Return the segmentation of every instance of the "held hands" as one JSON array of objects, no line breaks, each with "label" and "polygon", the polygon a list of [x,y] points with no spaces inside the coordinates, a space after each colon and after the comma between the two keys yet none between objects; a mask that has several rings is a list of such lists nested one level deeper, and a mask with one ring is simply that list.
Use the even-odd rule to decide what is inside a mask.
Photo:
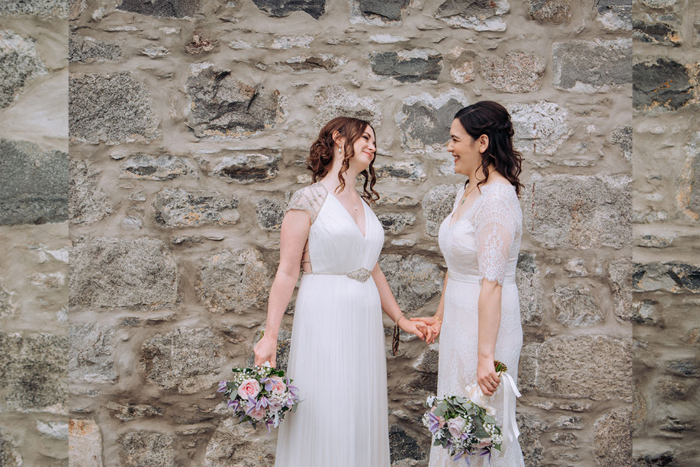
[{"label": "held hands", "polygon": [[418,322],[423,324],[423,329],[428,329],[430,333],[430,337],[425,339],[427,344],[432,344],[439,335],[441,330],[442,323],[434,317],[420,317],[416,318],[411,318],[411,321]]},{"label": "held hands", "polygon": [[418,337],[422,340],[427,340],[433,338],[433,330],[428,326],[423,323],[417,323],[402,316],[398,322],[399,328],[401,328],[404,332],[416,335]]},{"label": "held hands", "polygon": [[274,369],[276,366],[276,360],[277,338],[268,337],[266,333],[254,347],[255,360],[254,364],[257,366],[262,366],[268,360]]},{"label": "held hands", "polygon": [[490,396],[494,394],[500,383],[501,379],[495,369],[493,356],[492,358],[479,357],[477,368],[477,382],[485,395]]}]

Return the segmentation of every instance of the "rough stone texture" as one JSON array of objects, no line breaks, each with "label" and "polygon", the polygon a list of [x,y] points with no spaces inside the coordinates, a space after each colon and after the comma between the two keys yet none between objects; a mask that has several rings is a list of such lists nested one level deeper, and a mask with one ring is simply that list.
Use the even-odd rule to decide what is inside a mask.
[{"label": "rough stone texture", "polygon": [[632,42],[628,39],[621,39],[604,41],[599,39],[595,41],[585,41],[577,40],[553,44],[553,86],[559,89],[582,93],[607,92],[632,82]]},{"label": "rough stone texture", "polygon": [[223,313],[228,312],[243,313],[251,308],[260,307],[265,303],[271,282],[269,268],[262,260],[262,256],[260,252],[254,249],[244,249],[235,251],[223,250],[206,259],[202,268],[197,289],[201,298],[206,304],[208,309],[215,313]]},{"label": "rough stone texture", "polygon": [[410,161],[398,161],[392,163],[375,165],[375,174],[378,180],[384,179],[388,179],[396,181],[409,182],[423,182],[427,178],[423,166],[420,162]]},{"label": "rough stone texture", "polygon": [[307,13],[315,19],[319,19],[325,13],[326,5],[326,0],[300,0],[296,1],[284,0],[254,0],[255,5],[261,10],[274,17],[285,17],[296,11],[302,11]]},{"label": "rough stone texture", "polygon": [[35,144],[29,142],[0,139],[0,225],[35,224],[43,224],[49,222],[62,222],[68,219],[68,156],[65,152],[42,150]]},{"label": "rough stone texture", "polygon": [[503,16],[510,11],[510,6],[508,0],[480,0],[465,2],[453,0],[448,0],[441,4],[436,13],[436,17],[443,20],[453,27],[457,27],[479,31],[505,31],[506,27],[506,22]]},{"label": "rough stone texture", "polygon": [[94,420],[86,419],[71,419],[69,422],[69,441],[70,463],[70,467],[101,467],[104,465],[102,459],[102,435],[99,427]]},{"label": "rough stone texture", "polygon": [[621,248],[631,245],[632,236],[631,225],[631,190],[629,176],[595,176],[553,175],[545,177],[533,175],[530,186],[524,192],[524,216],[527,227],[534,238],[546,248],[554,248],[566,246],[582,249],[596,248],[602,245],[615,248]]},{"label": "rough stone texture", "polygon": [[75,225],[82,224],[90,224],[98,221],[110,215],[114,211],[113,206],[104,192],[98,185],[101,172],[93,166],[78,160],[70,159],[69,166],[69,201],[68,205],[70,222]]},{"label": "rough stone texture", "polygon": [[280,230],[281,224],[285,213],[286,205],[284,202],[272,199],[262,198],[264,199],[259,200],[256,207],[256,214],[259,227],[264,230]]},{"label": "rough stone texture", "polygon": [[199,10],[201,0],[123,0],[117,9],[130,12],[157,17],[176,18],[192,17]]},{"label": "rough stone texture", "polygon": [[671,59],[660,58],[635,64],[633,68],[634,77],[633,94],[633,101],[634,107],[640,110],[649,110],[659,107],[669,110],[676,110],[688,104],[693,98],[693,86],[688,71],[684,65]]},{"label": "rough stone texture", "polygon": [[624,258],[610,262],[608,271],[610,284],[613,294],[614,312],[618,319],[626,321],[630,321],[633,317],[634,313],[632,309],[632,294],[633,286],[632,281],[633,263],[629,260]]},{"label": "rough stone texture", "polygon": [[[287,368],[291,346],[291,341],[292,333],[281,328],[278,335],[278,344],[276,354],[276,368],[281,370],[287,372]],[[255,360],[255,354],[251,351],[246,362],[246,367],[253,367]],[[262,337],[263,332],[257,333],[256,331],[253,343],[253,347],[257,344]]]},{"label": "rough stone texture", "polygon": [[157,193],[154,205],[155,218],[158,223],[166,227],[195,227],[208,224],[223,225],[235,224],[238,220],[240,215],[237,209],[239,203],[238,198],[217,193],[199,192],[188,192],[182,189],[164,188]]},{"label": "rough stone texture", "polygon": [[449,135],[449,129],[456,113],[462,108],[469,104],[465,96],[460,90],[453,89],[435,98],[426,93],[403,100],[401,111],[395,117],[396,124],[401,131],[402,146],[408,150],[417,152],[428,151],[435,151],[444,149],[446,141],[445,135]]},{"label": "rough stone texture", "polygon": [[321,129],[323,125],[336,116],[347,116],[364,120],[376,127],[381,123],[381,110],[376,100],[368,96],[362,96],[348,91],[344,88],[340,86],[322,86],[314,96],[314,100],[317,111],[317,115],[313,120],[314,127],[317,131]]},{"label": "rough stone texture", "polygon": [[536,154],[554,155],[571,134],[568,125],[568,110],[552,102],[543,101],[533,104],[512,104],[508,106],[515,133],[514,146],[516,150]]},{"label": "rough stone texture", "polygon": [[542,324],[543,318],[542,300],[543,292],[539,275],[539,268],[536,261],[536,255],[531,253],[521,252],[519,258],[516,271],[516,280],[520,301],[520,308],[522,323],[524,325],[538,326]]},{"label": "rough stone texture", "polygon": [[612,135],[612,142],[620,147],[622,151],[624,157],[628,162],[632,162],[632,149],[633,129],[631,125],[625,125],[615,129]]},{"label": "rough stone texture", "polygon": [[68,5],[66,0],[27,0],[17,2],[13,1],[0,3],[0,17],[6,16],[15,17],[13,16],[34,15],[42,18],[59,19],[65,19],[68,15]]},{"label": "rough stone texture", "polygon": [[390,0],[386,1],[372,0],[360,0],[359,2],[362,13],[368,16],[377,15],[387,20],[393,21],[397,21],[401,20],[402,10],[408,6],[410,0]]},{"label": "rough stone texture", "polygon": [[63,336],[43,333],[27,334],[0,332],[0,403],[4,410],[12,410],[22,412],[39,412],[64,413],[67,396],[67,362],[68,340]]},{"label": "rough stone texture", "polygon": [[371,53],[369,58],[372,72],[379,77],[389,77],[400,83],[416,83],[426,81],[437,81],[443,66],[443,57],[438,51],[430,49],[417,49],[383,52],[379,52]]},{"label": "rough stone texture", "polygon": [[424,216],[426,220],[426,231],[429,236],[437,237],[440,224],[452,211],[456,195],[460,188],[460,185],[438,185],[430,190],[423,199],[422,206],[424,212]]},{"label": "rough stone texture", "polygon": [[689,218],[696,221],[700,219],[700,131],[691,136],[689,142],[685,145],[684,150],[687,157],[686,161],[679,178],[679,189],[677,197],[678,205]]},{"label": "rough stone texture", "polygon": [[437,266],[424,257],[416,255],[405,257],[395,254],[381,256],[379,262],[381,268],[385,275],[393,293],[399,305],[403,311],[413,311],[419,309],[430,300],[441,292],[443,284],[444,274]]},{"label": "rough stone texture", "polygon": [[101,142],[114,143],[140,141],[155,138],[157,134],[158,120],[152,108],[152,100],[148,90],[144,84],[136,80],[130,72],[120,72],[106,75],[87,74],[71,76],[69,80],[69,130],[72,141],[96,144]]},{"label": "rough stone texture", "polygon": [[550,338],[541,343],[534,343],[524,346],[521,358],[518,387],[523,391],[528,392],[535,391],[540,397],[554,397],[568,399],[616,400],[631,402],[633,385],[631,364],[632,358],[630,343],[624,340],[603,336],[563,336]]},{"label": "rough stone texture", "polygon": [[60,422],[46,421],[48,422],[37,421],[37,429],[44,437],[62,440],[68,441],[69,429],[68,423]]},{"label": "rough stone texture", "polygon": [[675,293],[700,293],[700,267],[679,262],[670,262],[668,263],[655,263],[639,264],[635,265],[633,273],[633,286],[635,291],[643,291],[647,292],[658,291],[665,291]]},{"label": "rough stone texture", "polygon": [[282,117],[280,94],[278,90],[267,91],[262,85],[251,86],[235,78],[230,71],[217,71],[210,67],[203,70],[196,75],[189,77],[187,81],[187,93],[191,100],[188,124],[197,137],[216,136],[234,137],[249,136],[263,130],[272,128]]},{"label": "rough stone texture", "polygon": [[32,39],[26,39],[11,31],[0,30],[0,85],[0,109],[10,106],[24,87],[27,80],[48,73],[36,50],[36,41]]},{"label": "rough stone texture", "polygon": [[162,408],[156,406],[141,404],[127,404],[123,405],[110,401],[105,407],[114,413],[111,414],[116,418],[122,421],[131,421],[146,417],[163,416],[164,412]]},{"label": "rough stone texture", "polygon": [[409,225],[413,225],[416,219],[416,215],[409,213],[384,213],[377,216],[385,231],[395,235],[400,233]]},{"label": "rough stone texture", "polygon": [[[77,306],[97,308],[111,308],[154,309],[173,306],[177,299],[177,291],[179,276],[176,264],[170,255],[166,246],[162,241],[145,237],[134,240],[126,240],[103,238],[80,239],[71,251],[71,262],[69,302],[71,306]],[[99,276],[94,275],[94,271],[103,271]]]},{"label": "rough stone texture", "polygon": [[596,420],[594,428],[595,430],[595,443],[596,461],[599,466],[608,466],[612,465],[621,466],[632,466],[632,411],[628,408],[623,408],[614,411]]},{"label": "rough stone texture", "polygon": [[394,462],[405,459],[423,460],[427,458],[426,452],[419,446],[416,439],[411,436],[399,425],[391,425],[389,428],[389,436],[391,456],[391,461]]},{"label": "rough stone texture", "polygon": [[12,316],[15,312],[16,308],[12,301],[12,294],[3,288],[0,281],[0,318],[4,318]]},{"label": "rough stone texture", "polygon": [[619,30],[632,30],[632,0],[596,0],[595,8],[597,15],[596,19],[602,23],[604,28],[612,31]]},{"label": "rough stone texture", "polygon": [[529,14],[531,19],[547,24],[570,24],[572,16],[571,11],[571,0],[529,0]]},{"label": "rough stone texture", "polygon": [[230,182],[236,182],[244,184],[262,181],[267,181],[276,178],[279,173],[279,167],[280,157],[276,155],[252,154],[246,154],[233,157],[224,157],[212,171],[212,175],[221,177]]},{"label": "rough stone texture", "polygon": [[166,334],[159,334],[144,343],[141,350],[140,366],[146,372],[147,380],[158,385],[167,390],[175,390],[183,394],[192,394],[211,387],[215,383],[216,376],[223,362],[221,341],[214,334],[210,328],[181,328]]},{"label": "rough stone texture", "polygon": [[221,423],[207,444],[203,467],[227,467],[233,465],[244,467],[257,467],[261,465],[272,465],[274,461],[274,447],[260,439],[254,439],[255,432],[253,428],[246,424],[239,424],[232,417],[227,417]]},{"label": "rough stone texture", "polygon": [[107,62],[116,61],[122,56],[121,48],[116,44],[98,40],[89,36],[85,36],[74,34],[69,38],[69,61],[72,63],[82,63]]},{"label": "rough stone texture", "polygon": [[130,467],[175,467],[175,452],[173,446],[174,440],[172,436],[161,433],[141,431],[134,431],[126,434],[120,438],[121,450],[119,454],[123,465]]},{"label": "rough stone texture", "polygon": [[540,441],[540,437],[549,427],[548,423],[544,420],[534,415],[525,413],[518,413],[516,417],[521,434],[519,440],[526,465],[530,467],[539,467],[543,465],[544,457],[544,448]]},{"label": "rough stone texture", "polygon": [[633,24],[634,30],[634,38],[647,43],[658,45],[674,47],[680,47],[683,43],[682,36],[679,30],[674,25],[661,22],[648,22],[635,20]]},{"label": "rough stone texture", "polygon": [[343,58],[334,56],[329,54],[322,54],[318,56],[300,56],[294,57],[283,62],[277,62],[278,66],[288,68],[295,72],[299,73],[309,71],[320,70],[332,71],[345,64],[347,62]]},{"label": "rough stone texture", "polygon": [[485,81],[491,86],[500,91],[511,93],[522,93],[535,91],[541,88],[541,80],[545,70],[545,63],[538,55],[528,55],[522,52],[508,52],[502,60],[488,58],[481,61],[480,66],[480,72]]},{"label": "rough stone texture", "polygon": [[124,178],[144,179],[149,180],[166,181],[181,177],[190,178],[198,178],[198,172],[196,167],[188,158],[169,155],[154,156],[145,154],[135,154],[128,159],[122,164],[119,177]]},{"label": "rough stone texture", "polygon": [[96,383],[115,382],[117,378],[114,367],[114,340],[115,326],[104,326],[94,323],[88,324],[70,324],[69,329],[70,350],[68,367],[69,373],[69,382],[74,383]]},{"label": "rough stone texture", "polygon": [[23,461],[12,436],[0,427],[0,464],[4,467],[20,467],[23,465]]},{"label": "rough stone texture", "polygon": [[553,296],[557,321],[566,326],[578,327],[581,326],[590,326],[602,321],[605,317],[605,310],[600,308],[597,304],[595,298],[591,295],[590,291],[587,287],[573,286],[555,286],[555,290]]}]

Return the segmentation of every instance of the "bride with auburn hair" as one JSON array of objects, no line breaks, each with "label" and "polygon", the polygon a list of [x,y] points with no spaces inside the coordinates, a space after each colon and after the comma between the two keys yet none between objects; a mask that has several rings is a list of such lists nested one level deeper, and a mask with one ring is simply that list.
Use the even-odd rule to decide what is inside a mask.
[{"label": "bride with auburn hair", "polygon": [[[327,123],[312,146],[308,161],[315,183],[296,192],[292,197],[281,226],[280,263],[271,289],[264,337],[255,345],[255,365],[268,361],[274,366],[280,324],[298,279],[301,263],[303,274],[297,297],[287,375],[292,378],[302,400],[296,412],[288,415],[280,426],[275,465],[279,467],[390,467],[385,339],[382,318],[382,310],[402,329],[423,339],[432,337],[432,330],[422,323],[412,322],[404,317],[377,262],[384,240],[383,228],[369,205],[380,197],[374,189],[376,179],[373,166],[376,150],[375,131],[367,121],[339,116]],[[355,182],[359,174],[365,178],[362,195],[355,190]]]}]

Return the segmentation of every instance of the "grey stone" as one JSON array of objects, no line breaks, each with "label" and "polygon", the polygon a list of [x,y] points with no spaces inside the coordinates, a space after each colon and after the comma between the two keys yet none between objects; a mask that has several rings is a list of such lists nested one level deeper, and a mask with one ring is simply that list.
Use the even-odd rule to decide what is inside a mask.
[{"label": "grey stone", "polygon": [[590,326],[603,320],[605,316],[605,310],[600,308],[587,287],[575,286],[563,286],[559,285],[555,287],[555,291],[552,298],[555,306],[557,321],[566,326],[576,327],[583,326]]},{"label": "grey stone", "polygon": [[[292,333],[281,328],[278,333],[278,340],[275,361],[276,359],[276,364],[275,368],[286,372],[289,359],[289,354],[291,347]],[[251,352],[246,361],[246,367],[254,367],[255,357],[253,352]],[[256,331],[253,343],[254,347],[262,337],[262,333]]]},{"label": "grey stone", "polygon": [[96,144],[103,142],[112,143],[143,141],[157,137],[158,120],[152,108],[152,99],[148,90],[144,84],[135,80],[131,72],[120,72],[106,75],[89,74],[85,75],[74,75],[69,78],[69,133],[74,141]]},{"label": "grey stone", "polygon": [[88,63],[117,61],[121,56],[121,48],[116,44],[77,34],[72,34],[69,38],[69,63]]},{"label": "grey stone", "polygon": [[22,141],[11,141],[0,138],[0,225],[39,224],[67,221],[68,215],[68,154],[58,151],[43,151],[36,144]]},{"label": "grey stone", "polygon": [[381,109],[376,100],[368,96],[361,96],[351,92],[340,86],[322,86],[315,95],[314,102],[316,107],[317,115],[313,120],[313,125],[316,130],[320,130],[325,123],[338,116],[346,116],[356,118],[370,122],[376,128],[381,122]]},{"label": "grey stone", "polygon": [[23,464],[23,460],[16,444],[12,436],[0,427],[0,465],[4,467],[21,467]]},{"label": "grey stone", "polygon": [[400,83],[416,83],[424,81],[437,81],[443,66],[443,57],[438,51],[430,49],[423,49],[418,48],[410,50],[404,50],[384,52],[374,52],[370,54],[370,64],[372,72],[379,77],[389,77]]},{"label": "grey stone", "polygon": [[577,40],[553,44],[553,87],[563,90],[588,93],[597,92],[607,92],[632,82],[632,39],[602,40],[598,39],[594,41],[585,41]]},{"label": "grey stone", "polygon": [[249,136],[273,127],[282,117],[280,98],[280,92],[276,90],[268,91],[262,85],[251,86],[235,78],[230,71],[218,71],[212,68],[207,68],[187,79],[186,91],[191,101],[188,124],[197,137],[216,136],[236,137]]},{"label": "grey stone", "polygon": [[579,440],[578,436],[572,433],[556,433],[552,436],[551,440],[553,443],[573,449],[578,449],[578,445],[577,441]]},{"label": "grey stone", "polygon": [[379,200],[375,201],[377,206],[385,205],[398,206],[402,207],[407,206],[415,206],[419,204],[419,200],[409,196],[405,196],[401,194],[397,193],[382,193]]},{"label": "grey stone", "polygon": [[604,28],[610,30],[632,30],[632,0],[596,0],[595,8],[597,15],[597,20],[601,22]]},{"label": "grey stone", "polygon": [[68,17],[68,5],[66,0],[26,0],[22,1],[10,1],[0,3],[0,17],[7,16],[13,17],[27,15],[37,16],[41,18],[53,18],[64,19]]},{"label": "grey stone", "polygon": [[50,438],[67,441],[69,433],[69,428],[68,423],[64,422],[50,421],[42,422],[44,421],[37,420],[37,430],[44,436]]},{"label": "grey stone", "polygon": [[403,459],[424,460],[427,458],[426,453],[420,446],[415,438],[411,436],[399,425],[394,424],[389,427],[389,434],[391,461],[392,463]]},{"label": "grey stone", "polygon": [[435,98],[426,93],[409,97],[403,101],[401,111],[396,115],[395,120],[401,131],[402,146],[408,150],[417,151],[440,151],[444,149],[449,138],[449,131],[456,113],[462,108],[467,106],[468,102],[463,92],[453,89]]},{"label": "grey stone", "polygon": [[224,157],[213,170],[211,175],[224,178],[228,182],[236,182],[244,184],[271,180],[277,177],[279,173],[279,163],[281,159],[279,155],[251,154],[245,154],[232,157]]},{"label": "grey stone", "polygon": [[441,4],[436,13],[436,17],[443,20],[453,27],[458,27],[480,31],[505,31],[506,27],[506,22],[503,16],[510,11],[510,6],[508,0],[480,0],[470,1],[448,0]]},{"label": "grey stone", "polygon": [[689,142],[684,147],[687,159],[679,179],[679,189],[677,197],[678,203],[687,216],[696,221],[700,219],[700,131],[692,135]]},{"label": "grey stone", "polygon": [[689,394],[690,389],[688,385],[683,382],[674,380],[658,380],[656,384],[656,389],[662,398],[682,400]]},{"label": "grey stone", "polygon": [[544,457],[544,448],[540,441],[541,436],[549,427],[548,423],[543,419],[535,415],[521,412],[516,415],[517,424],[521,432],[519,439],[525,462],[530,467],[539,467],[543,465]]},{"label": "grey stone", "polygon": [[658,45],[676,47],[680,47],[683,43],[681,33],[672,25],[658,21],[654,22],[647,22],[639,20],[635,20],[633,25],[634,29],[633,37],[643,42]]},{"label": "grey stone", "polygon": [[374,166],[375,170],[375,174],[378,180],[385,179],[404,182],[416,182],[420,183],[426,180],[427,177],[423,167],[423,164],[417,161],[398,161],[385,164],[377,164]]},{"label": "grey stone", "polygon": [[[36,50],[36,41],[32,38],[26,39],[11,31],[0,30],[0,85],[0,109],[10,106],[24,87],[28,80],[48,73]],[[4,7],[0,6],[0,11]]]},{"label": "grey stone", "polygon": [[[77,307],[106,308],[155,309],[173,306],[178,298],[177,292],[179,277],[177,266],[166,245],[160,240],[143,237],[132,240],[127,240],[104,238],[84,238],[77,241],[71,251],[71,266],[69,286],[69,305]],[[94,271],[101,271],[98,276]]]},{"label": "grey stone", "polygon": [[630,408],[626,407],[620,409],[614,410],[597,419],[594,426],[595,434],[594,441],[597,466],[632,466],[632,412]]},{"label": "grey stone", "polygon": [[609,278],[609,282],[613,295],[614,311],[617,318],[623,321],[632,321],[635,314],[632,308],[632,282],[633,264],[628,258],[621,258],[611,262],[608,269]]},{"label": "grey stone", "polygon": [[408,225],[413,225],[416,219],[416,215],[409,213],[379,213],[377,216],[382,225],[384,230],[394,235],[401,233]]},{"label": "grey stone", "polygon": [[585,260],[579,258],[575,258],[568,261],[564,268],[565,273],[569,277],[584,277],[588,276],[588,272],[585,266]]},{"label": "grey stone", "polygon": [[475,56],[468,53],[464,53],[451,65],[450,74],[453,83],[458,84],[464,84],[475,80],[478,64],[475,60]]},{"label": "grey stone", "polygon": [[287,0],[253,0],[256,6],[263,11],[274,17],[285,17],[296,11],[302,11],[307,13],[315,19],[319,19],[325,12],[326,8],[326,0],[299,0],[295,1]]},{"label": "grey stone", "polygon": [[280,230],[281,224],[285,215],[286,203],[273,199],[262,198],[258,202],[256,208],[256,212],[258,224],[262,230]]},{"label": "grey stone", "polygon": [[0,332],[0,397],[5,399],[4,409],[25,412],[37,412],[64,413],[66,409],[67,392],[68,340],[65,336],[44,333],[26,334]]},{"label": "grey stone", "polygon": [[524,392],[533,392],[542,397],[556,397],[566,399],[619,400],[632,403],[632,393],[633,387],[631,346],[629,341],[606,336],[585,335],[553,337],[541,343],[532,343],[524,346],[520,362],[518,387]]},{"label": "grey stone", "polygon": [[413,365],[413,367],[418,374],[406,385],[411,392],[418,391],[428,394],[433,394],[437,391],[438,369],[438,361],[439,355],[438,348],[438,344],[433,344],[424,350]]},{"label": "grey stone", "polygon": [[700,359],[696,358],[689,358],[667,362],[666,369],[669,373],[677,376],[686,377],[700,378]]},{"label": "grey stone", "polygon": [[572,16],[571,11],[571,0],[529,0],[529,14],[531,19],[547,24],[570,24]]},{"label": "grey stone", "polygon": [[151,16],[158,18],[181,18],[194,16],[200,9],[200,0],[124,0],[116,9],[126,11]]},{"label": "grey stone", "polygon": [[82,13],[86,10],[87,6],[87,0],[68,0],[68,16],[70,20],[75,20],[79,18]]},{"label": "grey stone", "polygon": [[633,130],[631,125],[626,125],[617,128],[613,131],[612,138],[613,143],[619,146],[625,159],[630,163],[632,159],[632,150]]},{"label": "grey stone", "polygon": [[69,439],[70,467],[103,467],[102,454],[102,437],[100,429],[96,422],[90,419],[69,419]]},{"label": "grey stone", "polygon": [[680,433],[688,430],[692,430],[694,423],[689,420],[684,420],[673,417],[667,417],[665,421],[659,429],[662,431],[674,433]]},{"label": "grey stone", "polygon": [[0,318],[11,317],[15,313],[16,307],[12,301],[12,294],[3,288],[0,282]]},{"label": "grey stone", "polygon": [[638,245],[643,247],[650,248],[665,248],[669,246],[673,243],[676,238],[675,236],[668,236],[646,235],[642,235],[644,236],[637,237]]},{"label": "grey stone", "polygon": [[223,348],[221,340],[212,332],[211,328],[180,328],[165,334],[158,334],[144,343],[141,349],[140,367],[145,371],[148,381],[154,383],[167,390],[176,390],[182,394],[191,394],[212,387],[223,362],[222,352]]},{"label": "grey stone", "polygon": [[535,91],[541,88],[541,81],[546,69],[546,62],[536,55],[528,55],[522,52],[508,52],[502,60],[487,58],[483,59],[480,64],[480,72],[485,81],[491,86],[499,91],[511,93],[523,93]]},{"label": "grey stone", "polygon": [[438,266],[423,256],[415,255],[404,257],[400,255],[392,254],[380,256],[379,264],[400,307],[404,311],[413,311],[420,308],[442,291],[444,275]]},{"label": "grey stone", "polygon": [[635,291],[643,292],[664,291],[675,293],[700,293],[700,267],[679,262],[670,262],[668,263],[653,263],[639,264],[635,265],[633,272],[633,286]]},{"label": "grey stone", "polygon": [[214,192],[189,192],[182,189],[164,188],[157,193],[154,204],[155,218],[158,223],[166,227],[194,227],[211,224],[216,225],[229,225],[234,224],[239,220],[240,215],[237,209],[239,203],[238,198]]},{"label": "grey stone", "polygon": [[130,421],[147,417],[162,416],[164,415],[164,411],[161,407],[144,404],[131,404],[133,403],[121,404],[110,400],[105,406],[109,410],[113,412],[112,416],[124,422]]},{"label": "grey stone", "polygon": [[204,456],[203,467],[228,467],[234,465],[241,467],[256,467],[274,465],[274,445],[254,439],[255,430],[248,424],[240,424],[233,417],[225,417],[207,444]]},{"label": "grey stone", "polygon": [[170,54],[170,51],[166,48],[162,46],[157,46],[149,45],[141,49],[140,53],[147,56],[152,59],[162,58]]},{"label": "grey stone", "polygon": [[540,280],[538,267],[535,254],[526,252],[520,252],[516,270],[516,282],[518,290],[520,303],[521,320],[523,325],[538,326],[542,325],[543,316],[542,303],[543,291]]},{"label": "grey stone", "polygon": [[583,417],[579,416],[562,416],[556,421],[555,426],[559,428],[580,430],[584,429],[585,425],[584,420],[583,422]]},{"label": "grey stone", "polygon": [[677,0],[639,0],[639,3],[648,7],[656,9],[662,9],[671,7],[675,4]]},{"label": "grey stone", "polygon": [[397,21],[401,20],[402,10],[408,6],[410,0],[389,0],[385,1],[375,0],[360,0],[359,2],[362,13],[368,16],[373,15],[377,15],[387,20],[393,21]]},{"label": "grey stone", "polygon": [[70,382],[75,383],[98,383],[115,382],[117,378],[114,368],[114,340],[115,326],[102,326],[96,323],[78,324],[69,324],[70,356],[68,367]]},{"label": "grey stone", "polygon": [[635,459],[635,467],[650,467],[654,466],[673,467],[680,467],[682,464],[677,463],[675,456],[673,451],[666,451],[661,453],[643,454]]},{"label": "grey stone", "polygon": [[291,68],[290,69],[295,72],[301,72],[319,70],[333,71],[345,63],[345,60],[328,54],[323,54],[316,56],[302,56],[294,57],[283,62],[277,62],[278,66]]},{"label": "grey stone", "polygon": [[425,196],[422,201],[422,207],[426,221],[426,233],[432,237],[437,237],[440,225],[443,221],[452,211],[456,195],[460,188],[460,185],[439,185],[432,188]]},{"label": "grey stone", "polygon": [[694,88],[685,65],[671,59],[659,58],[654,61],[647,61],[634,64],[633,104],[636,109],[643,110],[649,110],[660,107],[669,110],[677,110],[689,104],[693,99],[693,92]]},{"label": "grey stone", "polygon": [[530,183],[523,193],[522,200],[525,222],[528,229],[535,239],[548,249],[566,246],[582,249],[595,248],[606,246],[619,249],[632,244],[631,213],[631,195],[630,176],[597,176],[549,175],[545,177],[535,174]]},{"label": "grey stone", "polygon": [[259,308],[266,302],[270,284],[270,270],[263,260],[261,253],[254,249],[243,249],[238,251],[224,250],[206,259],[201,271],[197,290],[210,311],[216,313],[222,313],[229,312],[242,313],[252,308]]},{"label": "grey stone", "polygon": [[154,180],[163,181],[170,180],[181,177],[190,178],[198,178],[198,172],[196,166],[186,157],[180,157],[169,155],[154,156],[145,154],[136,154],[129,157],[121,166],[119,178],[128,178]]},{"label": "grey stone", "polygon": [[94,223],[110,215],[115,209],[102,189],[98,187],[98,182],[101,175],[101,172],[93,166],[89,165],[85,162],[70,158],[69,169],[70,176],[69,181],[69,215],[71,224],[76,225]]},{"label": "grey stone", "polygon": [[513,143],[516,150],[536,154],[554,155],[571,134],[568,125],[568,110],[555,103],[542,100],[538,103],[530,104],[512,104],[507,106],[510,114],[515,133]]},{"label": "grey stone", "polygon": [[651,300],[641,300],[643,301],[633,303],[631,310],[631,316],[629,320],[637,324],[642,324],[655,325],[661,323],[661,314],[658,302]]},{"label": "grey stone", "polygon": [[127,467],[175,467],[175,452],[173,446],[173,437],[169,435],[155,432],[137,431],[132,431],[122,436],[119,440],[121,448],[119,453],[122,464]]}]

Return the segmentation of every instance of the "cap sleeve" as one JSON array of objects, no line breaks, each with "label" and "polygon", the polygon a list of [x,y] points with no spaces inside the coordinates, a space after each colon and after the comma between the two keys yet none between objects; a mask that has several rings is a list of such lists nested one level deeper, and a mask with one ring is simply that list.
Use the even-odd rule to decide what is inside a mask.
[{"label": "cap sleeve", "polygon": [[326,198],[328,193],[325,187],[320,183],[315,183],[315,184],[296,191],[292,196],[285,212],[292,210],[299,210],[308,212],[311,218],[312,223],[315,221]]}]

